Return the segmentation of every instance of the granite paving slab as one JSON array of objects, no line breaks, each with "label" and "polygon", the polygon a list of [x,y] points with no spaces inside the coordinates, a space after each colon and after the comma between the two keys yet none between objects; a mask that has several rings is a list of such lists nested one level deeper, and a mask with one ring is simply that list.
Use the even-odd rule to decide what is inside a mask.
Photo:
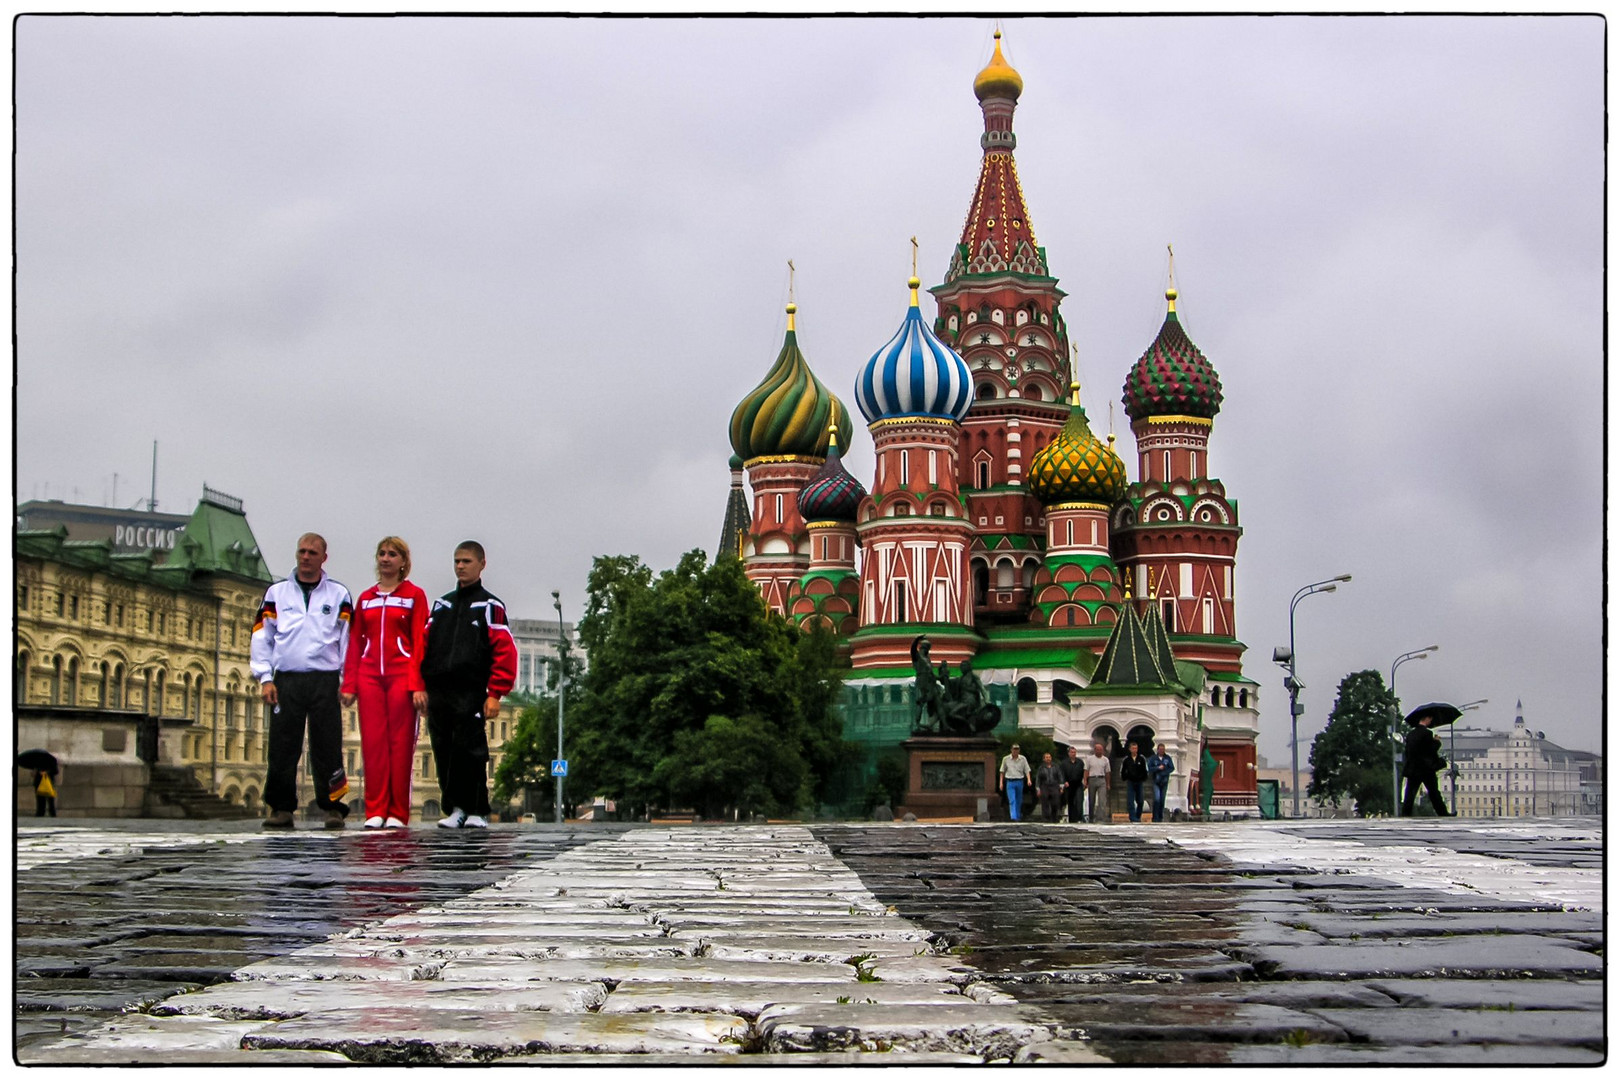
[{"label": "granite paving slab", "polygon": [[[326,1051],[250,1051],[239,1048],[213,1048],[185,1049],[165,1048],[161,1054],[161,1065],[168,1066],[248,1065],[313,1066],[327,1064],[348,1064],[349,1060],[340,1054]],[[23,1064],[57,1065],[112,1066],[128,1065],[147,1066],[155,1064],[152,1050],[144,1047],[119,1047],[96,1045],[65,1045],[31,1050],[20,1057]]]},{"label": "granite paving slab", "polygon": [[546,981],[602,981],[615,984],[628,980],[652,982],[722,982],[731,981],[856,983],[857,968],[843,963],[736,961],[685,957],[675,958],[568,960],[539,960],[487,958],[445,961],[437,976],[442,982],[471,983]]},{"label": "granite paving slab", "polygon": [[252,1049],[318,1049],[335,1051],[354,1061],[381,1064],[477,1062],[520,1053],[739,1053],[749,1031],[747,1022],[733,1015],[651,1013],[613,1016],[532,1012],[491,1013],[401,1008],[372,1010],[361,1015],[349,1010],[308,1014],[300,1018],[262,1026],[244,1037],[243,1045]]},{"label": "granite paving slab", "polygon": [[1289,946],[1264,946],[1240,949],[1235,952],[1269,978],[1299,978],[1464,977],[1485,978],[1586,975],[1602,975],[1603,959],[1558,940],[1524,935],[1506,935],[1489,938],[1468,937],[1445,939],[1424,938],[1401,941],[1351,942],[1344,944]]},{"label": "granite paving slab", "polygon": [[179,1016],[155,1016],[133,1013],[109,1019],[97,1027],[69,1035],[53,1046],[61,1047],[85,1045],[103,1049],[145,1051],[147,1061],[162,1060],[154,1055],[197,1050],[234,1050],[240,1047],[245,1036],[264,1027],[265,1023],[254,1021],[231,1021],[209,1017]]},{"label": "granite paving slab", "polygon": [[1346,982],[1285,981],[1281,982],[1199,983],[1161,983],[1142,985],[1052,983],[1048,984],[1025,983],[1017,985],[1017,999],[1027,1003],[1113,1006],[1136,1005],[1143,1015],[1149,1015],[1162,1004],[1183,1005],[1189,1002],[1223,1002],[1271,1005],[1297,1011],[1313,1007],[1394,1008],[1398,1003],[1393,996],[1365,986]]},{"label": "granite paving slab", "polygon": [[428,981],[382,985],[364,982],[299,980],[221,985],[168,998],[149,1010],[155,1015],[204,1015],[227,1019],[283,1019],[314,1013],[390,1008],[445,1009],[493,1013],[515,1011],[584,1012],[598,1008],[608,997],[603,983],[538,982],[512,986],[483,987]]},{"label": "granite paving slab", "polygon": [[16,1007],[19,1012],[116,1012],[126,1009],[139,1009],[174,995],[196,989],[200,984],[183,982],[124,979],[78,979],[25,978],[15,980]]},{"label": "granite paving slab", "polygon": [[900,1005],[963,1004],[971,1001],[954,984],[861,982],[855,984],[818,982],[771,983],[767,982],[687,983],[653,983],[621,981],[599,1010],[605,1014],[648,1012],[721,1012],[752,1018],[774,1004],[869,1004]]},{"label": "granite paving slab", "polygon": [[1584,1009],[1597,1010],[1603,1007],[1603,983],[1597,980],[1571,981],[1547,979],[1528,985],[1522,980],[1468,979],[1449,980],[1383,979],[1367,983],[1369,989],[1391,996],[1398,1004],[1452,1008],[1529,1009]]},{"label": "granite paving slab", "polygon": [[1549,1045],[1600,1048],[1604,1045],[1602,1012],[1591,1010],[1560,1010],[1454,1009],[1406,1006],[1395,1009],[1313,1009],[1315,1015],[1348,1032],[1355,1041],[1415,1045],[1491,1042],[1496,1044]]},{"label": "granite paving slab", "polygon": [[768,1050],[779,1052],[859,1049],[869,1051],[898,1046],[924,1051],[975,1054],[990,1059],[1010,1059],[1027,1043],[1076,1036],[1079,1032],[1051,1022],[1034,1010],[1019,1006],[995,1005],[867,1005],[785,1004],[772,1006],[761,1013],[756,1023]]},{"label": "granite paving slab", "polygon": [[1111,1000],[1075,1004],[1041,1003],[1042,1013],[1084,1029],[1089,1038],[1107,1042],[1149,1040],[1201,1042],[1280,1042],[1291,1039],[1318,1042],[1346,1041],[1347,1032],[1319,1010],[1314,1013],[1267,1004],[1250,1003],[1217,998],[1191,998],[1176,1000],[1161,997],[1138,1001],[1117,997]]},{"label": "granite paving slab", "polygon": [[238,981],[261,980],[334,980],[338,981],[367,980],[396,982],[433,977],[443,965],[438,962],[420,959],[300,952],[253,963],[232,972],[230,977]]},{"label": "granite paving slab", "polygon": [[701,942],[705,956],[733,960],[843,962],[855,955],[898,957],[925,955],[930,951],[926,943],[912,940],[897,941],[874,938],[832,938],[765,935],[717,940],[700,934],[684,940]]}]

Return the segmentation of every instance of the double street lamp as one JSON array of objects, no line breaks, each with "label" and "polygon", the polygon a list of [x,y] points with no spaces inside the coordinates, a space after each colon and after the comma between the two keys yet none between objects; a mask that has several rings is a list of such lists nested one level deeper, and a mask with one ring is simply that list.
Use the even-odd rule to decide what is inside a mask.
[{"label": "double street lamp", "polygon": [[1297,732],[1299,715],[1304,711],[1298,701],[1299,691],[1302,687],[1297,678],[1297,659],[1295,655],[1295,607],[1305,596],[1336,591],[1336,583],[1351,581],[1351,574],[1342,574],[1332,578],[1306,585],[1296,592],[1290,604],[1290,644],[1286,650],[1279,648],[1274,651],[1273,661],[1286,666],[1288,673],[1284,683],[1290,694],[1293,811],[1293,817],[1298,818],[1300,814],[1300,794]]},{"label": "double street lamp", "polygon": [[1391,740],[1392,785],[1393,795],[1392,816],[1398,816],[1400,805],[1400,771],[1399,750],[1403,743],[1397,727],[1401,717],[1399,702],[1396,692],[1396,673],[1402,664],[1411,660],[1423,659],[1439,649],[1439,645],[1431,645],[1415,650],[1409,651],[1398,656],[1392,663],[1389,686],[1392,699],[1390,728]]}]

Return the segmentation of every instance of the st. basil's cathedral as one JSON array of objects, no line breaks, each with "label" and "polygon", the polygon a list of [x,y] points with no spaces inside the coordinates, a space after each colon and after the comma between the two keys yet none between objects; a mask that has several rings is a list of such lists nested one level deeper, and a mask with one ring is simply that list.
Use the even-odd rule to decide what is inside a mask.
[{"label": "st. basil's cathedral", "polygon": [[867,767],[910,735],[913,643],[926,633],[935,663],[968,661],[1004,711],[1000,731],[1027,727],[1086,752],[1099,740],[1118,759],[1129,742],[1166,746],[1176,765],[1167,808],[1197,805],[1195,783],[1204,742],[1215,760],[1214,810],[1256,808],[1257,684],[1243,675],[1233,607],[1239,510],[1210,470],[1208,441],[1223,398],[1219,377],[1179,321],[1172,277],[1164,323],[1125,377],[1122,399],[1137,449],[1135,482],[1113,443],[1094,435],[1071,369],[1061,291],[1040,245],[1018,181],[1012,120],[1024,81],[1003,56],[997,31],[994,55],[972,86],[983,114],[982,165],[967,217],[942,284],[930,288],[938,312],[930,324],[922,313],[916,276],[900,327],[858,372],[853,395],[873,440],[877,468],[869,491],[842,466],[839,449],[851,445],[852,423],[844,403],[814,375],[798,342],[791,302],[783,347],[763,381],[738,404],[730,420],[732,483],[719,554],[738,555],[769,607],[804,626],[830,629],[850,658],[844,699],[845,737],[868,749]]}]

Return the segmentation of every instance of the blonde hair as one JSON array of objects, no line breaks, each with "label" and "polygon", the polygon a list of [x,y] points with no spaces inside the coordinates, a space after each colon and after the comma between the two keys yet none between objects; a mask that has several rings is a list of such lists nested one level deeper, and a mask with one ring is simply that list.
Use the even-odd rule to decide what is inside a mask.
[{"label": "blonde hair", "polygon": [[380,554],[383,548],[391,548],[399,552],[402,557],[400,576],[402,581],[408,577],[411,569],[411,555],[409,545],[401,538],[397,536],[385,536],[377,545],[376,554]]}]

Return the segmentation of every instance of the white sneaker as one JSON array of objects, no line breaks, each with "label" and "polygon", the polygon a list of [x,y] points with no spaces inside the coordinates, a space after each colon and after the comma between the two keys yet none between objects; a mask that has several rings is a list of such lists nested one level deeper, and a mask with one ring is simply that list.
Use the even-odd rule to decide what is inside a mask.
[{"label": "white sneaker", "polygon": [[440,820],[438,824],[441,828],[455,829],[460,828],[467,819],[466,814],[459,808],[454,810],[446,817]]},{"label": "white sneaker", "polygon": [[390,816],[384,824],[385,828],[393,829],[406,827],[406,823],[399,818]]},{"label": "white sneaker", "polygon": [[365,819],[363,827],[369,829],[375,829],[383,827],[384,821],[382,817],[378,816],[372,816]]},{"label": "white sneaker", "polygon": [[482,816],[476,815],[471,815],[466,817],[464,825],[470,828],[488,828],[488,823]]}]

